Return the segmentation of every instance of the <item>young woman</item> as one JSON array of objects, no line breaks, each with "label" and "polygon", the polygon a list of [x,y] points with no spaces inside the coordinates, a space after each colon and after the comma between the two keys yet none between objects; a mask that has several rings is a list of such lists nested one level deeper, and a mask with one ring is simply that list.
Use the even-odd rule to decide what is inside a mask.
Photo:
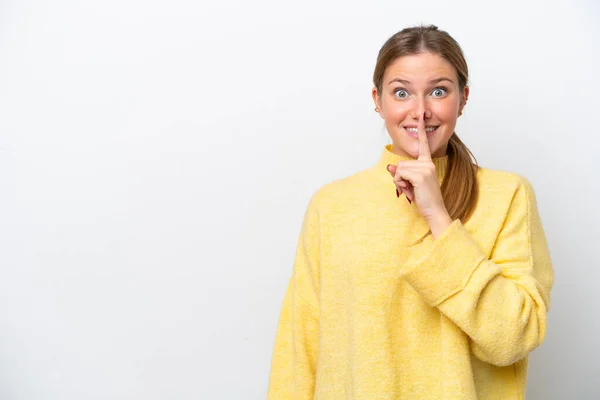
[{"label": "young woman", "polygon": [[392,36],[380,49],[374,73],[373,101],[394,144],[385,146],[374,167],[330,183],[317,190],[309,202],[300,234],[293,271],[282,307],[273,355],[268,396],[270,400],[421,399],[524,399],[528,356],[545,338],[553,275],[552,265],[533,190],[528,180],[520,175],[478,167],[454,130],[469,96],[468,69],[461,48],[450,35],[434,26],[406,28]]}]

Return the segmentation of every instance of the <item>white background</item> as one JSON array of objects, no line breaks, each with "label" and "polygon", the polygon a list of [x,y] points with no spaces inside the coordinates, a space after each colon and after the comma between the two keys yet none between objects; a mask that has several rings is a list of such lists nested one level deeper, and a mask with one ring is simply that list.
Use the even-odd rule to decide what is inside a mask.
[{"label": "white background", "polygon": [[597,1],[432,2],[408,1],[162,1],[1,0],[0,5],[0,398],[9,400],[150,399],[265,399],[276,322],[293,260],[301,221],[309,198],[321,185],[374,165],[389,139],[371,101],[372,74],[378,49],[390,35],[410,24],[432,23],[449,32],[463,47],[471,72],[471,97],[456,129],[482,166],[521,173],[533,183],[557,274],[546,342],[531,354],[527,399],[597,399],[600,395],[599,245],[600,235],[599,89],[600,7]]}]

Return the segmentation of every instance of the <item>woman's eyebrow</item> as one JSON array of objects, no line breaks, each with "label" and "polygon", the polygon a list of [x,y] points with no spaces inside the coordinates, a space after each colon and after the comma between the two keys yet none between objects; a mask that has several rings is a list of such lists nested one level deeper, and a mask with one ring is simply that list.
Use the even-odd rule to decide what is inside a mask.
[{"label": "woman's eyebrow", "polygon": [[[437,78],[429,81],[428,83],[430,84],[434,84],[438,83],[442,81],[449,81],[450,83],[454,83],[453,82],[451,79],[444,77],[440,77],[442,78]],[[410,81],[398,78],[393,78],[388,84],[388,85],[391,84],[395,82],[399,82],[406,85],[410,85],[411,83]]]}]

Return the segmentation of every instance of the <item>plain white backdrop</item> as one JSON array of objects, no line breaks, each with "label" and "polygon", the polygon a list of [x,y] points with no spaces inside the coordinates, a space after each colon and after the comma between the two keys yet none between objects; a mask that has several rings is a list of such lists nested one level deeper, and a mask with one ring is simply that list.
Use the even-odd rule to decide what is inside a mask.
[{"label": "plain white backdrop", "polygon": [[531,354],[527,399],[596,399],[600,397],[599,257],[600,223],[599,99],[600,5],[594,0],[469,2],[463,1],[257,1],[27,0],[1,0],[0,5],[0,398],[8,400],[154,399],[265,399],[275,330],[304,211],[310,196],[323,184],[372,166],[389,140],[370,98],[372,73],[379,48],[389,36],[408,25],[430,22],[449,32],[461,44],[470,67],[471,96],[456,129],[482,166],[520,173],[533,182],[556,273],[546,341]]}]

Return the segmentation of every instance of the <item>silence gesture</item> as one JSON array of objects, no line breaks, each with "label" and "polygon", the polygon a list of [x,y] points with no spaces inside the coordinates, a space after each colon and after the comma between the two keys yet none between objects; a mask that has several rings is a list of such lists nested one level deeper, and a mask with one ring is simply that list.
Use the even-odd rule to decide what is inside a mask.
[{"label": "silence gesture", "polygon": [[425,121],[425,113],[419,119],[417,128],[419,144],[419,155],[417,160],[412,160],[400,161],[396,166],[392,165],[388,165],[388,170],[393,177],[393,180],[397,187],[398,193],[404,193],[410,202],[414,201],[421,215],[427,219],[433,218],[437,215],[447,213],[438,181],[436,168],[432,160],[429,143],[426,132]]}]

